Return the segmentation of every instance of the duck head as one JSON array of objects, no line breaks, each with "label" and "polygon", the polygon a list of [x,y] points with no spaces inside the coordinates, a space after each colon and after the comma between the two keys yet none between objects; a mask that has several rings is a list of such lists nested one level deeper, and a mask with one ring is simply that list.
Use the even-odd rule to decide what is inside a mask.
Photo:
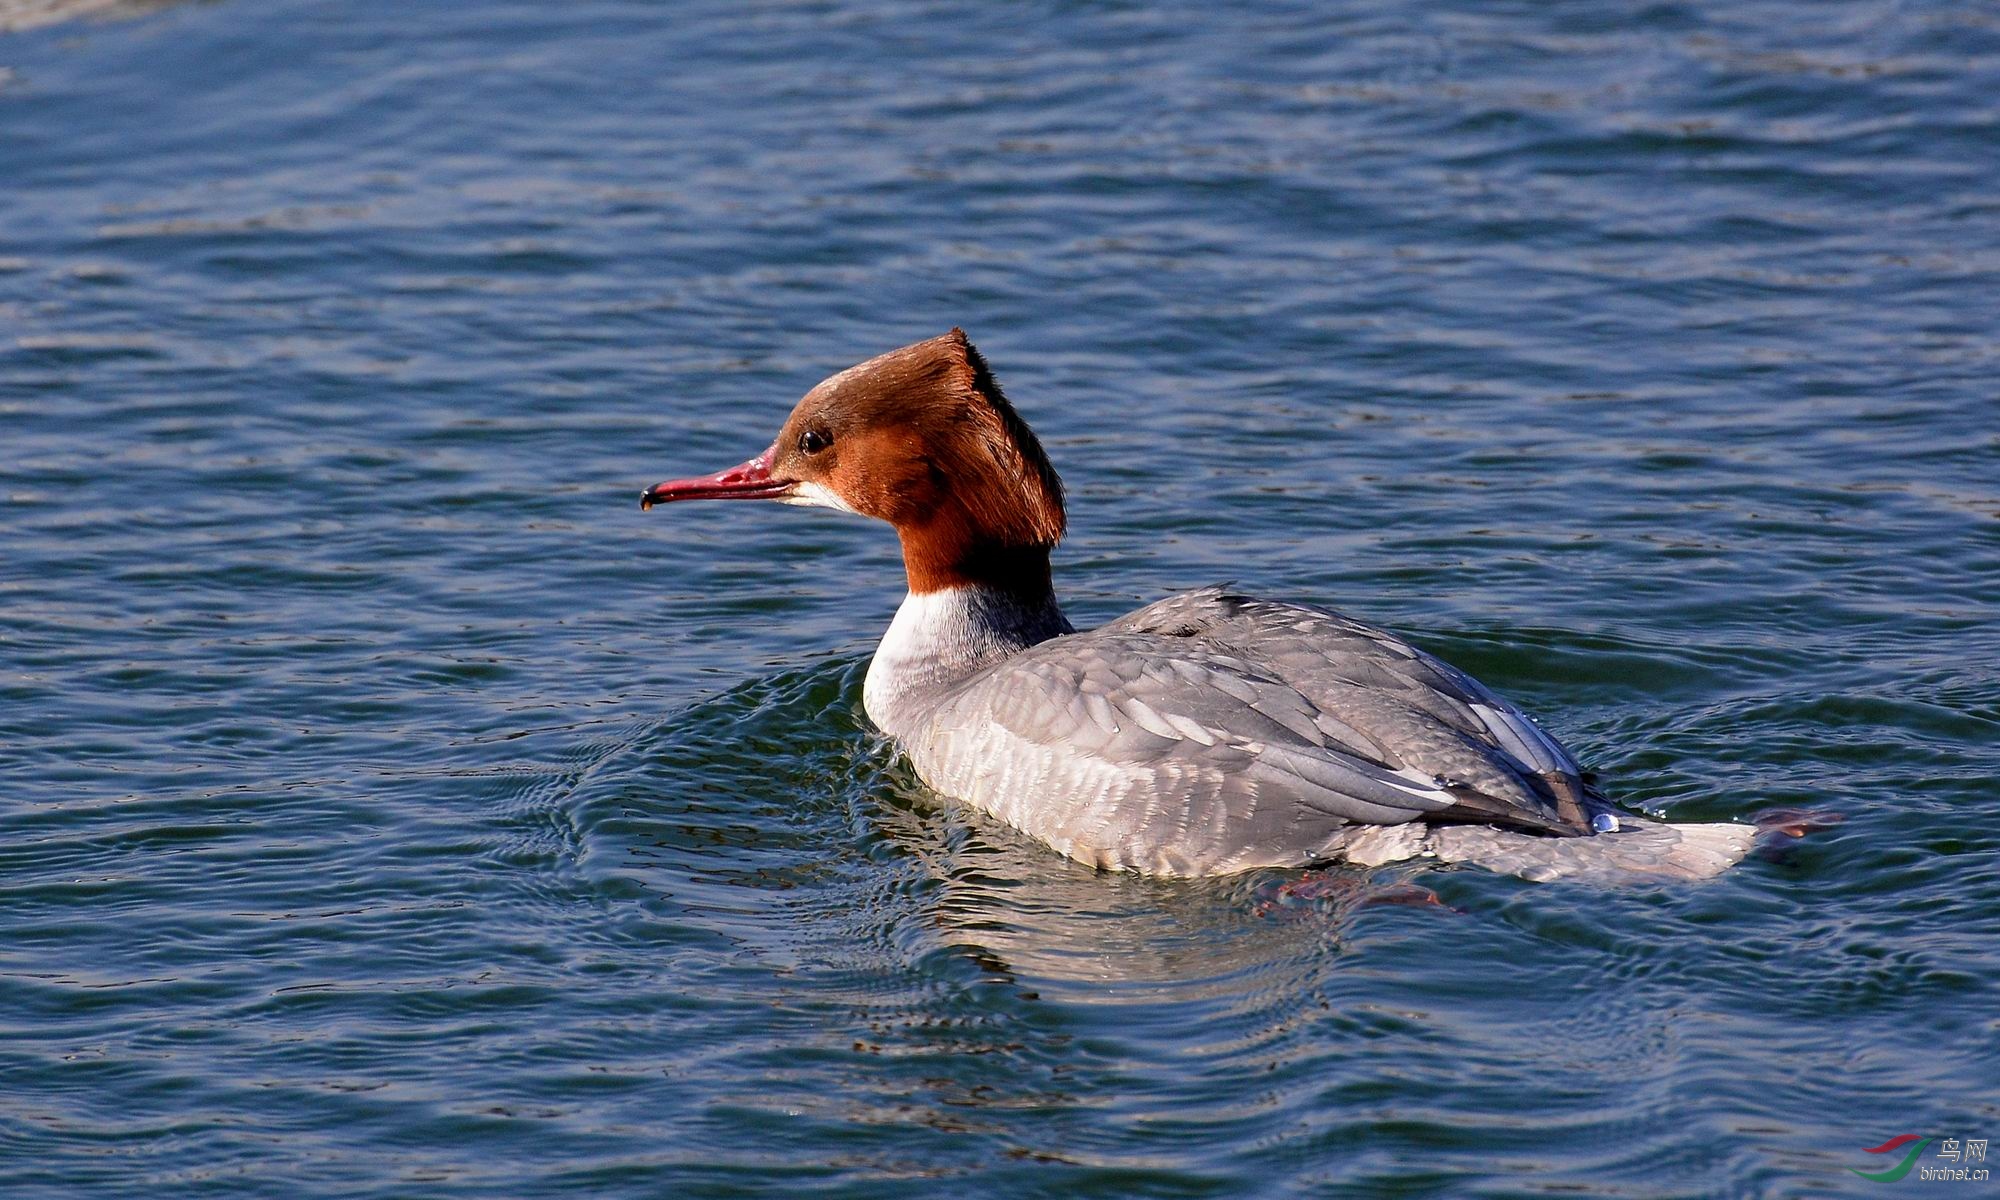
[{"label": "duck head", "polygon": [[762,499],[837,509],[883,520],[895,527],[901,541],[910,590],[916,594],[969,585],[1012,591],[1048,591],[1048,552],[1062,537],[1066,524],[1061,482],[1032,432],[1002,393],[985,362],[960,329],[892,351],[824,379],[799,401],[767,450],[739,465],[710,475],[660,482],[642,493],[641,507],[697,499]]}]

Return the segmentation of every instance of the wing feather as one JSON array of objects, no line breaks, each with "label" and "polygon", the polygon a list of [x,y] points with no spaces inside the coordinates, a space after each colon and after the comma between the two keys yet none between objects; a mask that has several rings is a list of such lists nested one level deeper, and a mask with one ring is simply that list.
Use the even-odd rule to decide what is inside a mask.
[{"label": "wing feather", "polygon": [[1469,677],[1384,631],[1326,610],[1257,600],[1214,588],[1171,597],[1101,629],[1041,643],[974,677],[943,699],[927,735],[905,740],[921,775],[942,791],[964,798],[1085,861],[1173,875],[1309,862],[1350,824],[1393,825],[1421,819],[1475,819],[1546,833],[1587,833],[1586,786],[1573,758],[1519,710]]}]

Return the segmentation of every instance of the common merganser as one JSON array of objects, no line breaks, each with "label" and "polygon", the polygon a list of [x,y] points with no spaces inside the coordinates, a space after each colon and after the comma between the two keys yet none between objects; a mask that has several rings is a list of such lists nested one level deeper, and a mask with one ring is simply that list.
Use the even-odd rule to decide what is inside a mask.
[{"label": "common merganser", "polygon": [[1062,485],[1046,454],[963,332],[957,328],[833,374],[800,399],[770,447],[741,465],[706,476],[661,482],[642,493],[642,506],[692,499],[769,499],[875,517],[897,529],[909,588],[865,675],[864,710],[929,784],[1092,866],[1166,876],[1203,876],[1342,860],[1368,865],[1425,855],[1531,877],[1708,877],[1743,857],[1758,830],[1737,824],[1668,826],[1618,813],[1563,746],[1511,703],[1467,675],[1390,633],[1327,609],[1251,597],[1219,585],[1172,596],[1090,632],[1076,633],[1053,595],[1049,554],[1066,530]]}]

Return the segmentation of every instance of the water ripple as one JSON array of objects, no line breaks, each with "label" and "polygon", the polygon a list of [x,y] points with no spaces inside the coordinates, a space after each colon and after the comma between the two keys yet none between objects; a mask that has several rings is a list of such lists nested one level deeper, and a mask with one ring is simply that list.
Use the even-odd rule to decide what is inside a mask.
[{"label": "water ripple", "polygon": [[[1042,6],[944,13],[900,1],[836,7],[258,4],[0,3],[0,212],[0,1014],[0,1186],[11,1195],[1244,1195],[1860,1195],[1858,1150],[1907,1127],[1980,1138],[1990,1131],[2000,687],[1991,283],[2000,252],[1991,137],[2000,25],[1974,8],[1772,2],[1739,7]],[[1178,885],[1090,873],[924,789],[858,714],[862,663],[902,591],[894,543],[862,522],[745,506],[641,516],[632,500],[653,479],[741,460],[826,371],[959,322],[978,339],[1071,484],[1074,533],[1056,568],[1080,624],[1215,579],[1339,607],[1402,630],[1529,705],[1635,807],[1679,820],[1744,820],[1777,805],[1845,818],[1699,889],[1535,886],[1467,871],[1277,873]]]}]

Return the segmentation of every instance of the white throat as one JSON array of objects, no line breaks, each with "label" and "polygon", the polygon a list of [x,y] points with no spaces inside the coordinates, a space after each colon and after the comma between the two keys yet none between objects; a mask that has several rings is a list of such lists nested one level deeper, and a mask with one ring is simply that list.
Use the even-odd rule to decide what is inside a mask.
[{"label": "white throat", "polygon": [[887,734],[898,738],[921,726],[943,691],[1035,644],[1073,631],[1051,594],[1036,602],[987,588],[969,586],[907,595],[873,657],[864,686],[864,707],[871,720]]}]

